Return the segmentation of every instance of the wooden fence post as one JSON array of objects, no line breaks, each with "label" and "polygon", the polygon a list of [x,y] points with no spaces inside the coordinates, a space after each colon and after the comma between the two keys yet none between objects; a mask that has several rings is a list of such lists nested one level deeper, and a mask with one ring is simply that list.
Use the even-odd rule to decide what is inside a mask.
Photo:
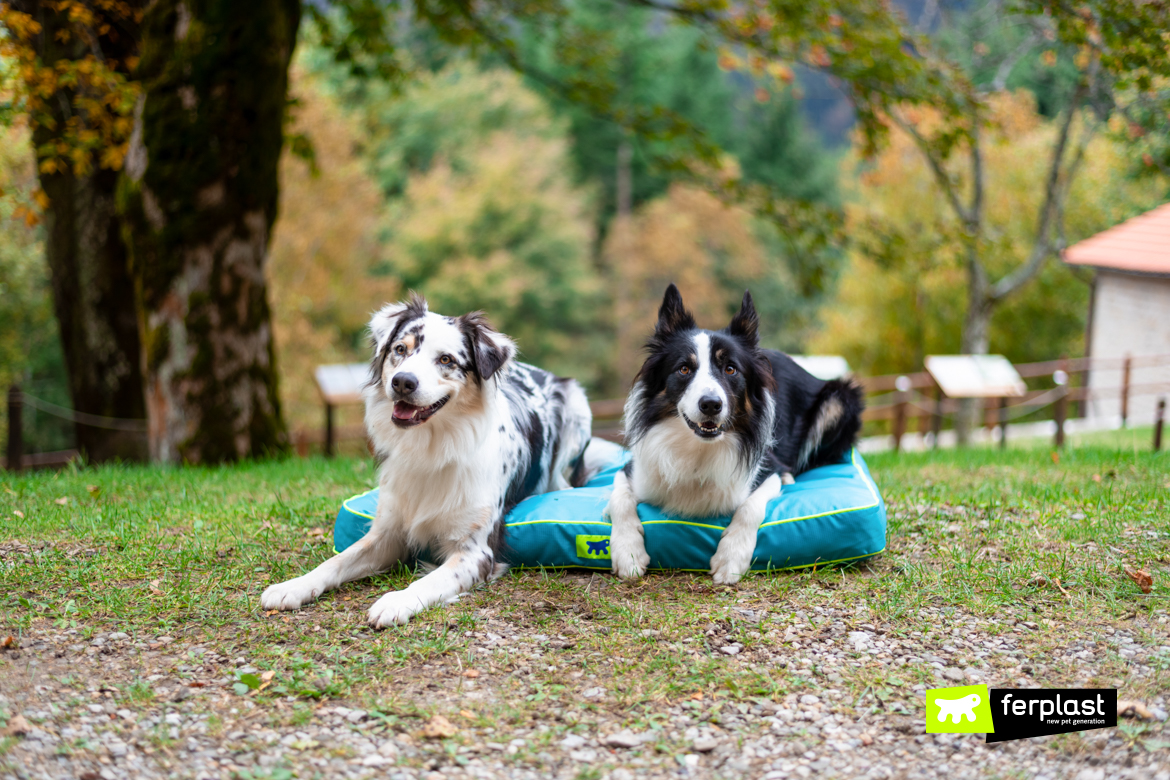
[{"label": "wooden fence post", "polygon": [[936,384],[934,409],[931,421],[931,428],[933,435],[933,448],[938,450],[942,426],[943,418],[943,393],[941,387]]},{"label": "wooden fence post", "polygon": [[1127,427],[1128,410],[1131,379],[1131,369],[1132,357],[1127,354],[1124,360],[1121,393],[1121,420],[1122,428]]},{"label": "wooden fence post", "polygon": [[1155,452],[1161,451],[1163,430],[1166,402],[1165,396],[1158,400],[1155,419],[1153,448]]},{"label": "wooden fence post", "polygon": [[1065,424],[1067,417],[1067,404],[1071,381],[1067,370],[1068,366],[1067,356],[1062,356],[1060,368],[1053,375],[1054,383],[1063,390],[1055,402],[1054,416],[1056,425],[1055,446],[1058,449],[1063,447],[1065,442]]},{"label": "wooden fence post", "polygon": [[8,437],[6,454],[8,471],[18,472],[22,469],[23,453],[22,428],[22,395],[19,385],[14,384],[9,388],[7,409],[8,417]]},{"label": "wooden fence post", "polygon": [[1001,434],[1000,445],[1000,449],[1005,449],[1007,442],[1008,412],[1007,414],[1008,402],[1008,397],[1001,397],[999,400],[999,405],[998,420]]},{"label": "wooden fence post", "polygon": [[894,384],[896,388],[893,427],[893,443],[895,452],[900,452],[901,446],[901,440],[906,430],[906,420],[911,380],[905,376],[899,376]]},{"label": "wooden fence post", "polygon": [[334,442],[335,438],[334,423],[334,406],[329,403],[325,403],[325,426],[324,449],[325,457],[330,458],[334,456]]}]

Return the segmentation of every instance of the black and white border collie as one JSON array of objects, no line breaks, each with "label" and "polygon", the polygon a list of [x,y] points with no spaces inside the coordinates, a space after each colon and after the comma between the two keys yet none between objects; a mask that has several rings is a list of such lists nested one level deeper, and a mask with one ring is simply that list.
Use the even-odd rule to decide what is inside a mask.
[{"label": "black and white border collie", "polygon": [[727,328],[715,332],[699,329],[673,283],[665,292],[655,332],[646,347],[649,355],[635,379],[624,409],[625,437],[634,457],[617,476],[607,511],[612,523],[611,550],[613,572],[626,580],[642,576],[649,564],[636,505],[644,501],[678,516],[707,517],[733,515],[709,564],[716,584],[735,584],[751,566],[757,535],[767,505],[795,475],[820,465],[836,462],[854,445],[864,404],[861,388],[849,380],[821,381],[780,352],[759,348],[758,317],[749,291]]},{"label": "black and white border collie", "polygon": [[568,487],[572,469],[581,472],[582,455],[590,439],[591,413],[584,391],[574,380],[561,378],[515,360],[516,344],[491,328],[480,312],[453,318],[429,312],[425,300],[414,295],[409,302],[386,305],[370,322],[374,353],[370,380],[364,392],[367,428],[381,462],[379,503],[369,532],[358,542],[303,576],[267,588],[260,598],[264,609],[295,609],[341,584],[384,571],[426,549],[442,564],[401,591],[386,593],[368,611],[369,624],[377,627],[404,623],[429,606],[453,600],[472,587],[502,574],[507,565],[501,560],[505,515],[525,497]]}]

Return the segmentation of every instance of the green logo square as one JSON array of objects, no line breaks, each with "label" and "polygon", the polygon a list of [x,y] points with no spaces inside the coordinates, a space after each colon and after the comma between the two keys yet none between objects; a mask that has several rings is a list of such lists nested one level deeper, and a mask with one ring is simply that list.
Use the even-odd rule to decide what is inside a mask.
[{"label": "green logo square", "polygon": [[576,553],[578,558],[610,560],[611,556],[610,551],[610,535],[576,535]]},{"label": "green logo square", "polygon": [[926,733],[994,733],[994,725],[991,711],[989,691],[987,685],[972,685],[956,687],[926,690]]}]

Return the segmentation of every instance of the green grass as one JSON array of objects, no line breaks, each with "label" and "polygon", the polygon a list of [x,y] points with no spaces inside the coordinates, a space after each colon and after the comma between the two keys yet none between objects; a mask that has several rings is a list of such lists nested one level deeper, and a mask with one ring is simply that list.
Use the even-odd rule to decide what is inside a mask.
[{"label": "green grass", "polygon": [[[294,459],[218,468],[174,469],[116,466],[0,476],[0,633],[24,634],[51,627],[78,629],[83,636],[117,629],[148,641],[161,635],[179,636],[277,673],[254,697],[352,697],[388,720],[426,716],[428,700],[381,684],[408,669],[443,667],[529,672],[485,719],[517,722],[548,706],[582,706],[568,685],[593,673],[609,688],[614,679],[625,681],[616,696],[625,707],[671,698],[701,709],[698,692],[736,698],[773,697],[812,685],[805,672],[750,663],[730,664],[720,654],[698,653],[713,626],[752,648],[777,647],[793,610],[848,609],[858,624],[888,623],[899,633],[944,637],[932,614],[985,617],[1006,630],[1012,621],[1033,623],[1027,651],[1042,656],[1046,647],[1067,641],[1070,628],[1097,634],[1141,614],[1165,613],[1170,580],[1170,456],[1122,447],[1069,448],[1057,457],[1049,450],[1017,448],[871,456],[870,468],[889,505],[888,553],[863,567],[750,576],[736,589],[717,588],[703,575],[653,575],[636,584],[622,584],[604,574],[517,572],[453,605],[429,611],[405,627],[375,633],[364,626],[364,611],[383,591],[404,586],[411,574],[401,571],[349,585],[296,613],[264,615],[257,600],[264,585],[305,572],[331,554],[330,529],[340,500],[369,486],[374,470],[368,459]],[[477,656],[467,632],[490,632],[499,620],[530,633],[567,638],[535,662],[524,652]],[[833,684],[859,698],[932,681],[923,667],[894,675],[863,668]],[[149,683],[130,681],[118,696],[130,702],[151,700]],[[1155,586],[1146,595],[1125,570],[1150,572]],[[1053,663],[1045,673],[1053,684],[1069,679],[1073,670]],[[1169,690],[1167,668],[1141,684],[1159,690]],[[768,611],[765,624],[743,619],[737,608]],[[236,688],[255,688],[254,680],[242,679]],[[643,629],[661,630],[661,637],[642,636]]]}]

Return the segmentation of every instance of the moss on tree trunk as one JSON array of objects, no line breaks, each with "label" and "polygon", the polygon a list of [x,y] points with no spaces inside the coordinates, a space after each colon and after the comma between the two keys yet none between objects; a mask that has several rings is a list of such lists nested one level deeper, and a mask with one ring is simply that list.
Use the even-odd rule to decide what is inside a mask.
[{"label": "moss on tree trunk", "polygon": [[289,62],[296,40],[301,5],[293,0],[258,0],[244,7],[226,0],[190,1],[160,0],[150,7],[143,22],[139,75],[143,86],[120,195],[138,304],[152,458],[160,461],[197,463],[240,459],[284,449],[287,438],[280,409],[265,272],[268,243],[278,204],[278,165],[282,144]]},{"label": "moss on tree trunk", "polygon": [[[80,175],[70,170],[39,173],[40,185],[50,201],[45,213],[46,258],[50,269],[54,307],[58,321],[74,409],[91,414],[118,418],[141,419],[146,417],[140,361],[140,345],[133,288],[115,206],[118,172],[100,169]],[[73,33],[67,11],[45,3],[18,0],[13,7],[32,16],[43,26],[34,44],[41,62],[49,66],[61,60],[78,60],[98,50],[106,62],[122,63],[138,49],[133,29],[110,24],[95,38],[83,39]],[[148,452],[143,434],[76,425],[76,442],[90,461],[144,460]],[[33,124],[33,147],[42,148],[58,143],[74,102],[72,88],[64,85],[44,102],[53,121]]]}]

